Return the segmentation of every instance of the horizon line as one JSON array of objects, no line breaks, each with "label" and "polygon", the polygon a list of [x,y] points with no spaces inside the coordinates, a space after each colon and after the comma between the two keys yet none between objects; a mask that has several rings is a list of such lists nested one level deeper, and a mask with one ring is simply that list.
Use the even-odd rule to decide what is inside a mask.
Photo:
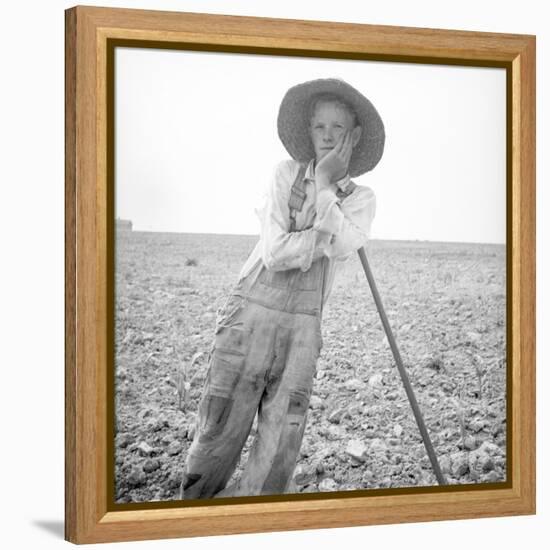
[{"label": "horizon line", "polygon": [[[469,241],[444,241],[440,240],[418,239],[386,238],[379,237],[374,238],[369,238],[368,241],[385,241],[408,242],[415,242],[459,244],[493,245],[502,246],[506,246],[506,242]],[[245,237],[259,237],[258,233],[251,234],[247,233],[228,233],[206,232],[180,231],[164,231],[154,230],[136,229],[132,228],[131,232],[175,234],[204,235],[226,236]],[[127,220],[118,219],[121,221],[129,221]]]}]

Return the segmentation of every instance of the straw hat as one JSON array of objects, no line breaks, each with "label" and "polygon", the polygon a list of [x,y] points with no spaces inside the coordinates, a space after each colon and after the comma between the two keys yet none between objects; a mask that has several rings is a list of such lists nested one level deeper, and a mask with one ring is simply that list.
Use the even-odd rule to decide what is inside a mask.
[{"label": "straw hat", "polygon": [[385,138],[384,126],[381,118],[377,111],[370,101],[357,90],[343,80],[332,78],[314,80],[299,84],[289,89],[285,95],[280,105],[277,123],[279,137],[291,157],[301,162],[309,162],[315,155],[309,132],[310,122],[309,118],[311,101],[320,94],[332,94],[340,98],[354,110],[357,118],[357,124],[362,127],[361,137],[354,149],[350,160],[349,173],[351,177],[357,177],[374,168],[379,161],[383,153]]}]

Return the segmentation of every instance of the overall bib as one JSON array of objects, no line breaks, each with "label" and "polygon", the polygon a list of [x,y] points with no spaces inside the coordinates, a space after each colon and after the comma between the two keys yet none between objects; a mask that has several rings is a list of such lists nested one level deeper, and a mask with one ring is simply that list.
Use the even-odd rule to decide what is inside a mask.
[{"label": "overall bib", "polygon": [[326,258],[315,261],[307,272],[296,269],[272,272],[262,267],[243,279],[235,289],[221,312],[208,372],[199,407],[198,429],[189,451],[182,486],[184,499],[210,498],[223,489],[235,469],[257,412],[258,416],[257,432],[241,479],[233,494],[238,495],[276,494],[285,492],[291,479],[303,436],[316,366],[322,344],[320,323]]}]

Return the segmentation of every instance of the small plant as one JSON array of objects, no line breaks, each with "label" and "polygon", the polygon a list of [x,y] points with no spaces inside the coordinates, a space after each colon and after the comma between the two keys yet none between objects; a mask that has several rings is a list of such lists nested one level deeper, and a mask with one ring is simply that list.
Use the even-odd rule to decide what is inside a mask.
[{"label": "small plant", "polygon": [[465,408],[463,400],[464,386],[464,380],[462,386],[459,388],[457,397],[452,399],[452,404],[454,405],[460,429],[462,441],[462,449],[466,448],[466,438],[465,415]]},{"label": "small plant", "polygon": [[483,394],[483,379],[486,373],[486,371],[484,367],[482,358],[476,353],[470,352],[470,359],[474,367],[476,378],[477,376],[477,388],[474,392],[475,397],[482,400]]},{"label": "small plant", "polygon": [[197,372],[189,381],[188,378],[189,370],[193,368],[203,356],[203,352],[196,352],[193,356],[190,362],[188,363],[181,361],[175,376],[172,381],[176,388],[176,393],[178,397],[178,409],[184,413],[189,400],[190,389],[197,375]]},{"label": "small plant", "polygon": [[443,277],[444,284],[446,285],[450,285],[454,282],[454,278],[452,273],[450,271],[446,271]]},{"label": "small plant", "polygon": [[485,374],[485,371],[480,360],[476,356],[475,364],[474,362],[476,373],[476,374],[478,381],[478,387],[477,398],[482,399],[483,378]]},{"label": "small plant", "polygon": [[176,387],[176,391],[178,398],[178,409],[183,412],[185,411],[185,407],[187,403],[189,391],[191,386],[187,380],[186,365],[181,363],[175,377],[174,383]]}]

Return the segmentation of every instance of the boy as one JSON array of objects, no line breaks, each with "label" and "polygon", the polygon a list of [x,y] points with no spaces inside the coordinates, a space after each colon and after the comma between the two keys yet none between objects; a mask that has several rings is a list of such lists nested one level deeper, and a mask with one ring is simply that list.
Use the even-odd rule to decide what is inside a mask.
[{"label": "boy", "polygon": [[[293,159],[278,164],[263,208],[258,212],[261,222],[260,240],[243,267],[236,286],[218,315],[214,345],[199,407],[196,433],[187,458],[180,496],[187,499],[284,493],[288,489],[302,440],[317,362],[321,348],[321,314],[332,285],[337,260],[345,259],[366,242],[375,210],[375,198],[371,189],[355,185],[349,178],[370,171],[382,157],[385,135],[382,120],[368,99],[348,84],[338,79],[318,79],[294,86],[286,94],[278,111],[278,136]],[[257,412],[258,416],[257,433],[241,478],[232,488],[224,489],[236,466]]]}]

